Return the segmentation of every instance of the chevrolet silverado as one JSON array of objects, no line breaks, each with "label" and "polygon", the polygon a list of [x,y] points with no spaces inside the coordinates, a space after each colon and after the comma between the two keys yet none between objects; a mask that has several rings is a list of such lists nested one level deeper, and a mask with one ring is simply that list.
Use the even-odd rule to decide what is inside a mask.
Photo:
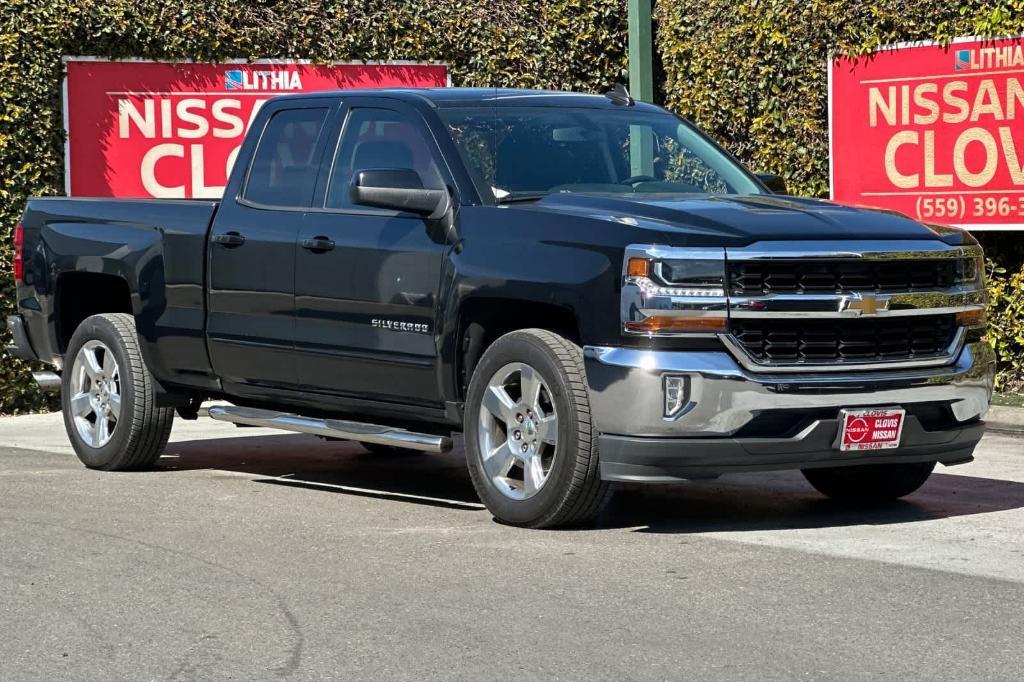
[{"label": "chevrolet silverado", "polygon": [[531,527],[574,525],[594,519],[616,483],[678,482],[746,471],[797,469],[826,496],[866,502],[908,495],[923,484],[935,466],[968,462],[980,437],[992,389],[994,357],[986,342],[982,250],[968,233],[895,214],[788,196],[778,176],[755,176],[687,121],[617,90],[605,95],[497,89],[388,89],[276,97],[261,109],[243,143],[222,201],[31,198],[14,235],[18,314],[8,318],[13,354],[53,367],[36,375],[40,384],[60,390],[67,434],[84,465],[106,471],[150,466],[165,448],[175,414],[194,419],[207,398],[228,402],[208,409],[212,418],[363,442],[370,451],[399,448],[444,453],[462,432],[470,476],[481,499],[500,522]]}]

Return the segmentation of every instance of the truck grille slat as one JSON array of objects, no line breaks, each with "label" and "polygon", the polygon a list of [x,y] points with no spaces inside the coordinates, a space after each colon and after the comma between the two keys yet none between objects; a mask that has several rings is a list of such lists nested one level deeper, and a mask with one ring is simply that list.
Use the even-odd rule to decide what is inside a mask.
[{"label": "truck grille slat", "polygon": [[729,263],[727,277],[730,294],[736,296],[759,296],[772,294],[866,292],[909,292],[947,289],[968,280],[973,279],[975,266],[970,259],[943,258],[911,261],[903,260],[798,260],[740,261]]},{"label": "truck grille slat", "polygon": [[903,317],[838,320],[834,319],[765,319],[750,318],[733,320],[732,335],[752,357],[761,362],[828,362],[885,360],[943,355],[953,342],[957,330],[954,314],[921,316],[913,318]]}]

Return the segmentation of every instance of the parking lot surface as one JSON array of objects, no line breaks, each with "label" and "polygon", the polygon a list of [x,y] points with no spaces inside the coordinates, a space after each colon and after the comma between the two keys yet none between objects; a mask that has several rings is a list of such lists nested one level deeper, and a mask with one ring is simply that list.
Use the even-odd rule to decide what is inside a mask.
[{"label": "parking lot surface", "polygon": [[987,434],[972,464],[939,470],[919,493],[867,512],[825,501],[794,472],[741,476],[685,485],[622,489],[594,529],[533,532],[497,525],[477,502],[459,449],[448,455],[372,456],[359,445],[211,422],[177,422],[170,446],[154,471],[106,474],[84,469],[69,449],[59,414],[0,419],[0,679],[263,679],[280,677],[362,679],[501,679],[855,678],[1022,679],[1024,663],[1024,441],[1007,434]]}]

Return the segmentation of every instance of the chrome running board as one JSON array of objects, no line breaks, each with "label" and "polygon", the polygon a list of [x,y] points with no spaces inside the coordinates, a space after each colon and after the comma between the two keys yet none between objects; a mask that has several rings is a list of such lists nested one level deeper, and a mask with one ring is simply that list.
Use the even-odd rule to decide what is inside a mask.
[{"label": "chrome running board", "polygon": [[341,420],[312,418],[284,412],[236,406],[214,406],[209,408],[209,416],[215,420],[260,427],[272,428],[333,438],[386,445],[435,453],[443,453],[452,449],[452,440],[448,437],[413,432],[398,428]]}]

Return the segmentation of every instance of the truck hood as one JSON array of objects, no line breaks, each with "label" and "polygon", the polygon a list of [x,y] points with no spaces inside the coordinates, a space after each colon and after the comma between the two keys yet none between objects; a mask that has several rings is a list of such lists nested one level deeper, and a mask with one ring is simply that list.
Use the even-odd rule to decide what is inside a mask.
[{"label": "truck hood", "polygon": [[578,215],[661,232],[664,243],[685,246],[711,245],[720,246],[743,245],[759,241],[786,240],[887,240],[938,239],[953,244],[959,244],[970,238],[960,230],[921,223],[895,212],[845,206],[826,201],[775,195],[724,195],[689,197],[640,193],[627,195],[560,193],[549,195],[529,206],[531,210]]}]

